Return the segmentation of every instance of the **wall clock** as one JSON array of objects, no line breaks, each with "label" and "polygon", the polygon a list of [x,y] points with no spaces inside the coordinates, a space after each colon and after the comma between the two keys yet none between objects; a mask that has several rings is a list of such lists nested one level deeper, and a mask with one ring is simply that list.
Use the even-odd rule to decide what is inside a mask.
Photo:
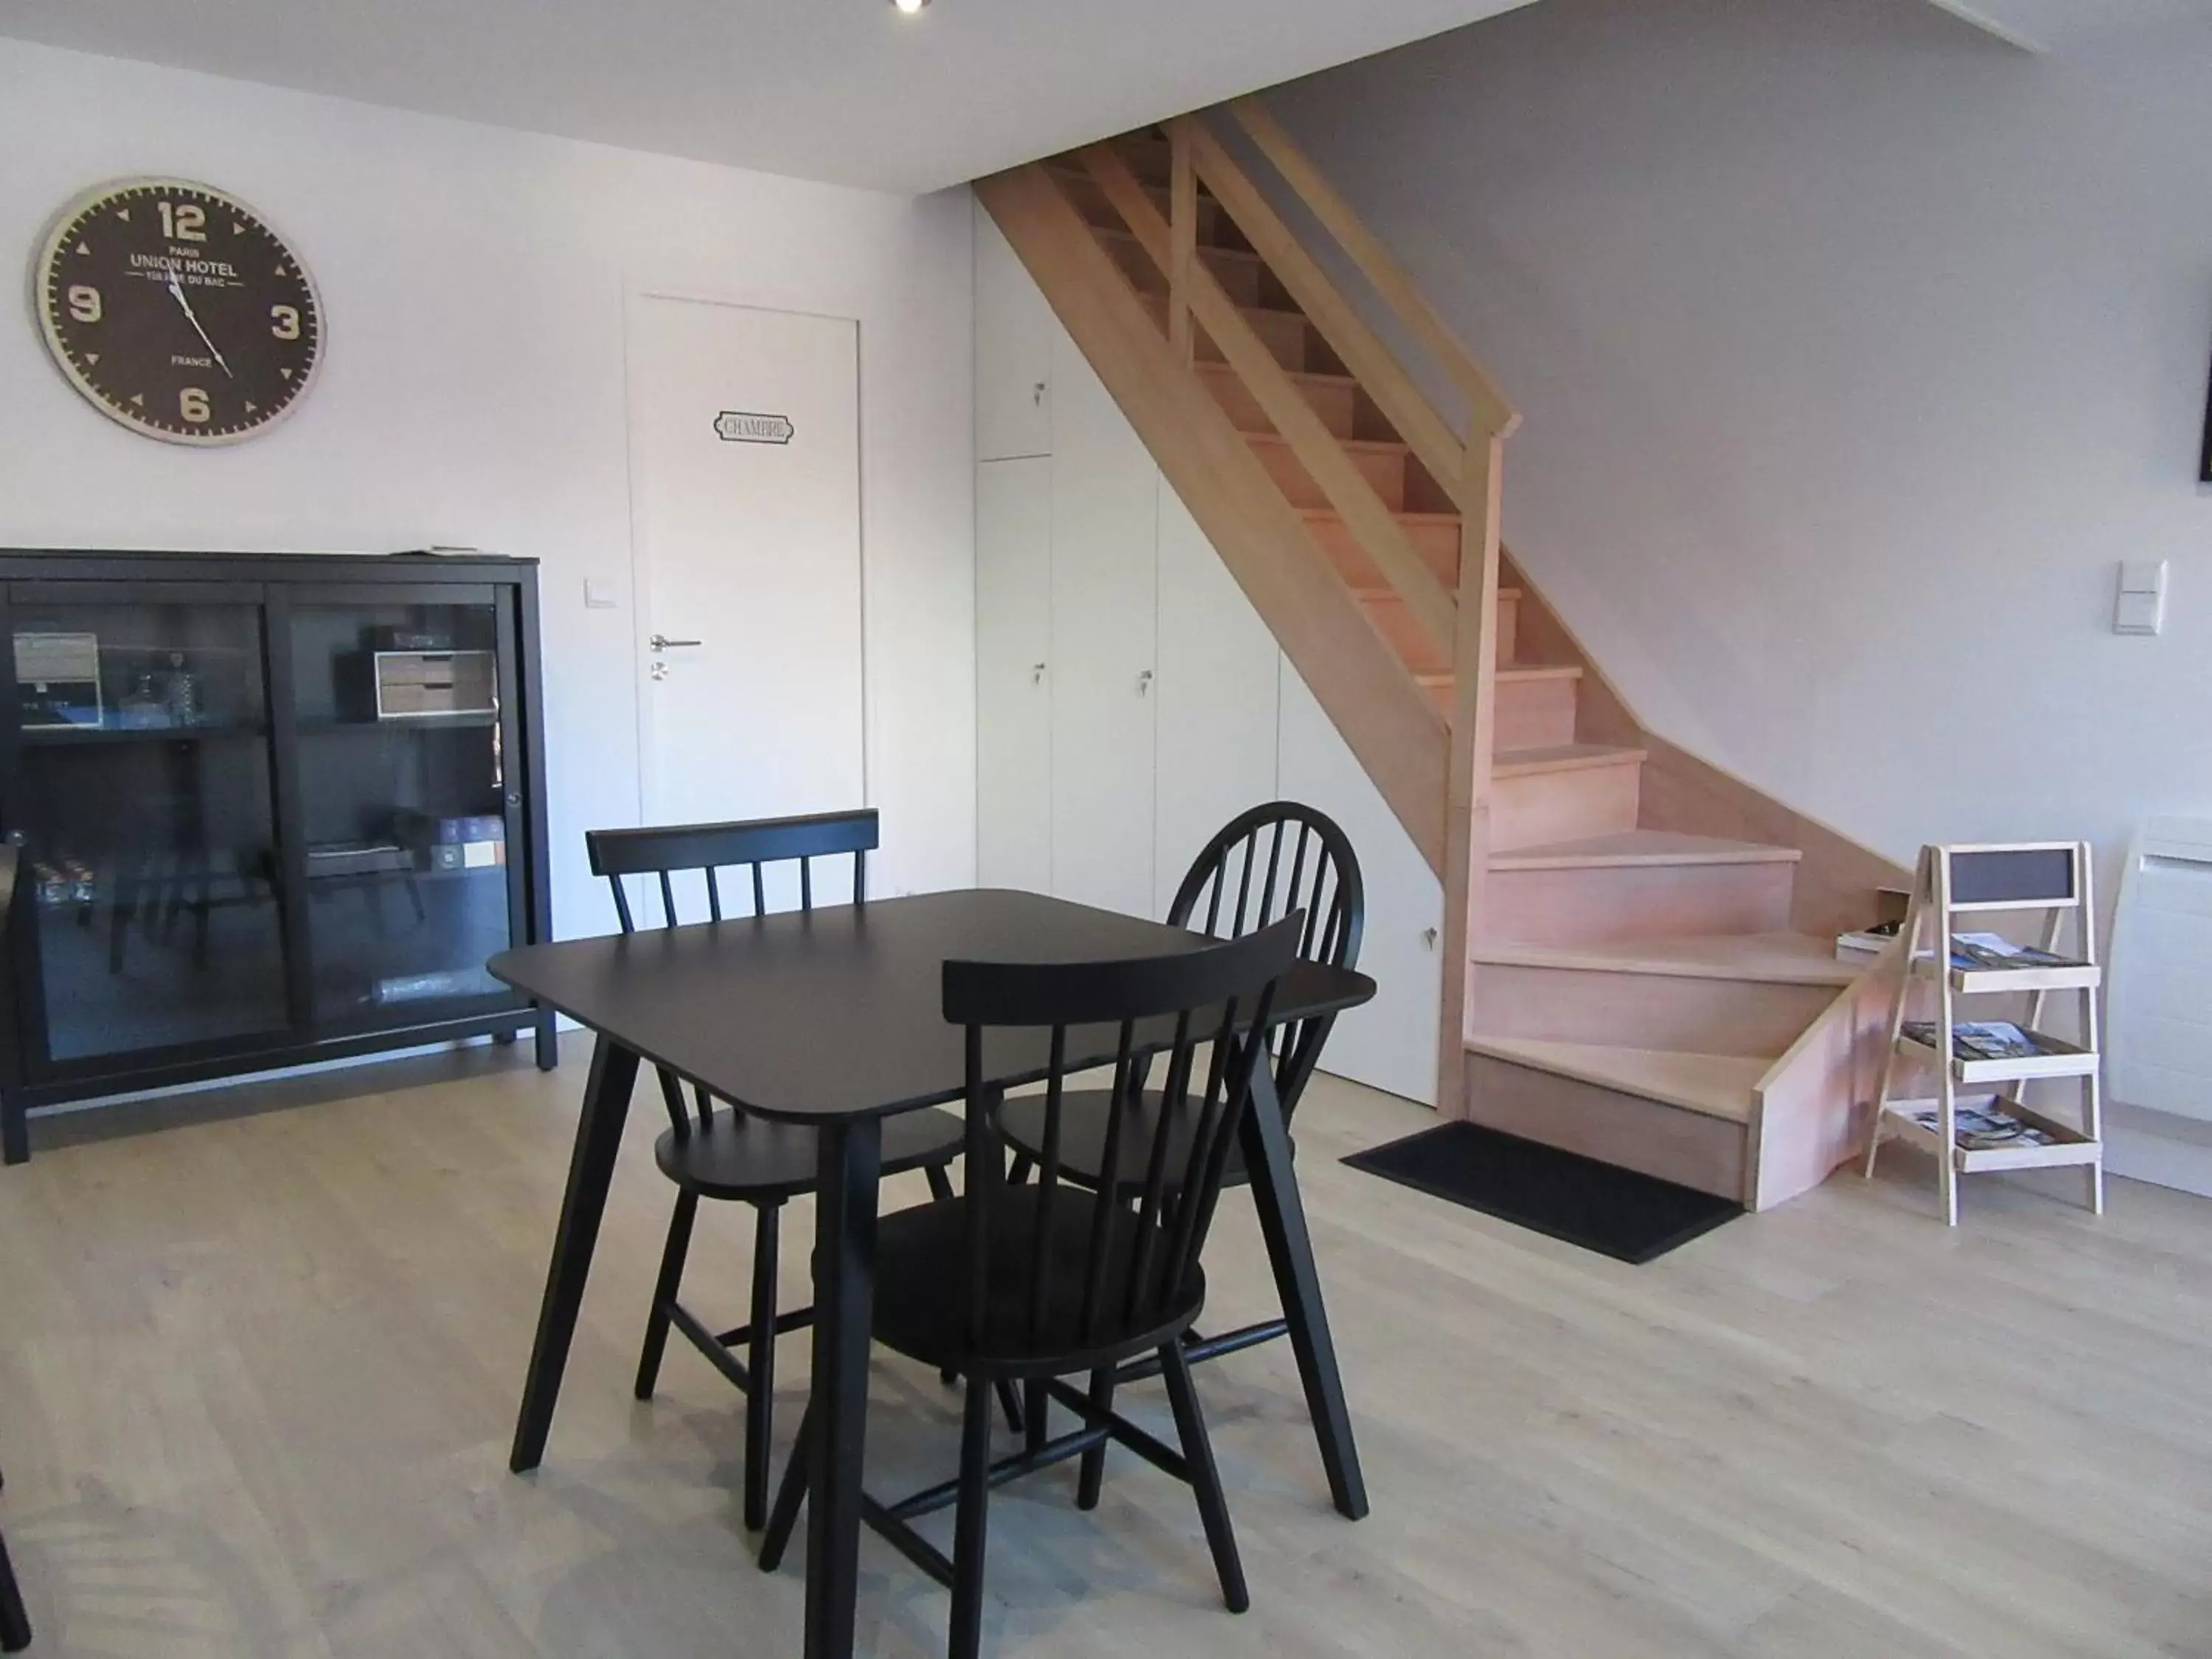
[{"label": "wall clock", "polygon": [[34,298],[46,339],[63,374],[103,414],[146,435],[173,442],[206,445],[235,442],[259,433],[289,413],[304,396],[322,355],[323,327],[316,291],[303,263],[257,212],[218,190],[177,179],[136,178],[100,185],[64,206],[42,245],[33,270]]}]

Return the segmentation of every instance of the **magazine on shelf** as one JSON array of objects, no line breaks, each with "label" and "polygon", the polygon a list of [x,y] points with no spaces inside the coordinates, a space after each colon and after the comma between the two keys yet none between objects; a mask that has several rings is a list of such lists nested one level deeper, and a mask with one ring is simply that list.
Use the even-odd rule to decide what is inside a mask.
[{"label": "magazine on shelf", "polygon": [[[2059,1144],[2057,1135],[2016,1115],[1999,1097],[1975,1103],[1959,1102],[1954,1108],[1954,1137],[1957,1146],[1971,1151],[2026,1145],[2045,1146]],[[1929,1133],[1940,1133],[1940,1108],[1932,1104],[1912,1111],[1913,1120]]]},{"label": "magazine on shelf", "polygon": [[[2032,1033],[2008,1021],[1955,1022],[1952,1031],[1954,1058],[1968,1061],[2028,1059],[2055,1052]],[[1903,1022],[1902,1033],[1913,1041],[1933,1048],[1939,1043],[1936,1022],[1916,1020]]]},{"label": "magazine on shelf", "polygon": [[1966,971],[2081,967],[2088,964],[2038,947],[2018,945],[1991,932],[1952,933],[1950,944],[1952,967]]}]

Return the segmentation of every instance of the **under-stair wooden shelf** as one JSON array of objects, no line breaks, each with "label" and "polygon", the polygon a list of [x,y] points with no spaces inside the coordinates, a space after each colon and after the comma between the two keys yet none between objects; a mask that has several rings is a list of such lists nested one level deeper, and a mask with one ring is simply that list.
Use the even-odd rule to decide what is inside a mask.
[{"label": "under-stair wooden shelf", "polygon": [[[2104,1207],[2100,1066],[2092,870],[2086,842],[1929,846],[1922,851],[1902,932],[1906,971],[1899,974],[1890,1022],[1890,1040],[1864,1160],[1870,1178],[1884,1137],[1893,1134],[1934,1155],[1947,1224],[1958,1224],[1958,1178],[1963,1174],[2069,1166],[2085,1169],[2090,1208],[2101,1215]],[[2045,917],[2035,952],[2016,967],[1989,963],[1959,938],[1960,922],[1992,911]],[[1970,1036],[1976,1024],[1959,1018],[1959,998],[2024,994],[2027,1011],[2018,1021],[1992,1022],[2023,1036],[2033,1053],[1989,1054]],[[2025,1103],[2024,1091],[2032,1082],[2070,1079],[2080,1088],[2079,1119],[2075,1122]],[[2053,993],[2077,995],[2080,1044],[2038,1029]],[[1936,1081],[1934,1095],[1898,1093],[1900,1070],[1907,1065]],[[1932,991],[1933,1019],[1908,1020],[1915,1002],[1929,1000]],[[2075,958],[2056,962],[2070,918]],[[1962,1090],[1992,1091],[1962,1101]]]}]

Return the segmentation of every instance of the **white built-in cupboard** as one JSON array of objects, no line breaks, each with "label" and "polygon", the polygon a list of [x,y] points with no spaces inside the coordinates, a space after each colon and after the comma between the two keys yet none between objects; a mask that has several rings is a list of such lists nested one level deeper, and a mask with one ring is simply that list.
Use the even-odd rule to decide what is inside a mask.
[{"label": "white built-in cupboard", "polygon": [[1434,1102],[1442,897],[1438,883],[981,207],[976,210],[976,342],[979,877],[983,884],[1030,889],[1132,914],[1162,917],[1189,861],[1215,830],[1244,808],[1279,797],[1310,803],[1338,820],[1355,844],[1367,884],[1367,930],[1361,966],[1378,981],[1376,1001],[1340,1021],[1324,1059],[1325,1068],[1420,1101]]}]

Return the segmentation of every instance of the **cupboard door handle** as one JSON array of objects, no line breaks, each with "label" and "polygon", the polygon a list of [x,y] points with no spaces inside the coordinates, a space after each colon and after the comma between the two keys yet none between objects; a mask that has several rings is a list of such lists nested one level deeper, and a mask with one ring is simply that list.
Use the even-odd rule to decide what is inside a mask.
[{"label": "cupboard door handle", "polygon": [[648,643],[653,651],[660,652],[673,648],[685,648],[700,647],[703,642],[698,640],[674,639],[657,633],[650,636]]},{"label": "cupboard door handle", "polygon": [[1147,669],[1140,672],[1138,677],[1137,688],[1139,696],[1147,695],[1154,678],[1154,671]]},{"label": "cupboard door handle", "polygon": [[1047,671],[1047,663],[1039,662],[1033,665],[1031,671],[1033,685],[1040,685]]},{"label": "cupboard door handle", "polygon": [[1048,386],[1046,381],[1039,380],[1033,385],[1033,403],[1037,407],[1042,408]]}]

